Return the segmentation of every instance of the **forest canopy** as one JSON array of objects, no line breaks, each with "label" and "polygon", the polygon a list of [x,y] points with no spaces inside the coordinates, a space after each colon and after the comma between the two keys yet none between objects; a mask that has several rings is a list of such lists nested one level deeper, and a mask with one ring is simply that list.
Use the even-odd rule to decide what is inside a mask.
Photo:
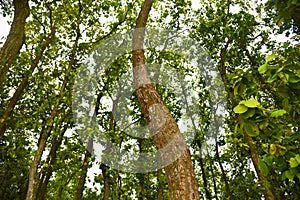
[{"label": "forest canopy", "polygon": [[102,199],[106,200],[141,199],[268,199],[300,199],[300,51],[299,47],[300,15],[300,0],[235,1],[207,0],[136,1],[130,0],[114,1],[70,0],[0,0],[0,19],[8,19],[9,33],[0,40],[0,197],[4,200],[19,199],[33,200],[52,199]]}]

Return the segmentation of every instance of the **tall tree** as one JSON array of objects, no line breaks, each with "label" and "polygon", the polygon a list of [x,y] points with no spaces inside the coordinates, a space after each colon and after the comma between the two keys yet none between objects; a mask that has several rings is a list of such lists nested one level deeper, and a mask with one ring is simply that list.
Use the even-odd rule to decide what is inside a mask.
[{"label": "tall tree", "polygon": [[11,65],[15,58],[18,54],[25,40],[25,28],[26,20],[30,13],[30,8],[28,2],[28,0],[15,0],[13,1],[14,9],[14,16],[10,31],[6,40],[6,41],[1,49],[0,54],[0,85],[1,87],[4,81],[5,81],[6,75]]},{"label": "tall tree", "polygon": [[[134,82],[138,98],[141,105],[143,115],[144,115],[148,124],[155,124],[149,128],[153,138],[154,142],[158,149],[165,148],[171,140],[177,139],[177,144],[173,146],[170,150],[163,155],[162,154],[160,159],[164,160],[168,160],[169,158],[174,156],[176,146],[182,146],[179,148],[184,148],[184,151],[177,160],[165,167],[166,175],[169,189],[170,199],[199,199],[199,194],[198,187],[194,172],[189,150],[180,132],[175,120],[172,116],[167,108],[164,104],[160,96],[151,83],[147,70],[143,46],[144,44],[145,29],[147,21],[152,5],[152,0],[145,0],[136,22],[136,25],[133,37],[133,60]],[[161,128],[155,126],[159,126],[160,122],[165,122]],[[150,108],[155,106],[156,110],[150,110]]]}]

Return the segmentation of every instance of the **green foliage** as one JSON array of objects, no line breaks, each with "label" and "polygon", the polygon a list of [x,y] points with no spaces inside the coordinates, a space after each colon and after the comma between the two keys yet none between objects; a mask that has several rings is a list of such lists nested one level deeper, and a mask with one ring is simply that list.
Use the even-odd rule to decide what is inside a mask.
[{"label": "green foliage", "polygon": [[[149,20],[149,27],[157,27],[168,30],[177,30],[183,33],[189,30],[188,35],[204,47],[216,64],[222,78],[214,83],[218,90],[223,83],[226,91],[227,104],[224,110],[219,109],[221,103],[214,105],[210,103],[216,98],[207,86],[211,76],[195,70],[189,56],[182,58],[174,52],[160,48],[149,48],[145,51],[147,63],[171,69],[163,73],[149,66],[149,70],[157,82],[153,84],[163,99],[165,104],[179,125],[187,118],[200,126],[187,125],[185,135],[196,134],[190,148],[199,186],[203,199],[207,198],[203,178],[205,174],[207,189],[215,199],[250,199],[262,199],[266,187],[270,188],[278,199],[300,199],[300,154],[299,149],[300,127],[300,50],[297,36],[284,43],[269,40],[272,33],[289,31],[292,25],[297,32],[299,2],[294,0],[278,1],[269,0],[267,5],[245,1],[200,1],[199,10],[193,8],[190,1],[180,1],[155,1]],[[52,170],[46,192],[46,199],[74,199],[84,163],[83,159],[86,149],[79,136],[81,129],[75,130],[72,109],[72,100],[79,94],[73,94],[73,86],[80,67],[86,57],[96,46],[115,34],[132,30],[142,1],[91,1],[34,1],[30,2],[31,14],[26,23],[26,33],[25,44],[14,62],[0,91],[0,119],[8,105],[15,90],[25,76],[29,74],[29,69],[52,25],[56,26],[56,38],[46,49],[21,96],[14,110],[8,119],[6,132],[0,140],[0,199],[25,199],[30,167],[37,150],[40,135],[49,125],[49,120],[57,101],[57,110],[42,159],[38,166],[38,182],[43,183],[41,177],[45,177],[48,169]],[[100,63],[110,63],[106,72],[99,72],[99,79],[95,80],[95,95],[102,95],[95,121],[97,125],[114,144],[125,151],[138,153],[155,151],[155,147],[151,138],[142,139],[136,136],[142,133],[132,125],[147,125],[136,95],[130,88],[131,73],[128,80],[122,79],[130,69],[132,60],[131,51],[112,61],[107,57],[96,61]],[[82,199],[102,199],[104,194],[104,176],[108,177],[110,199],[158,199],[158,195],[162,195],[163,199],[168,199],[168,188],[164,171],[141,174],[127,173],[105,167],[93,157],[88,159],[88,173]],[[253,167],[250,150],[252,144],[257,155],[259,172],[269,180],[263,185]],[[11,1],[3,1],[1,4],[2,16],[9,15],[13,10]],[[90,129],[90,134],[109,151],[102,137]],[[174,73],[187,78],[180,84],[170,87],[172,80],[178,80]],[[186,93],[176,93],[177,89],[183,91],[196,91],[192,99],[185,99]],[[58,142],[61,136],[62,140],[52,157],[49,153]],[[189,114],[183,100],[192,101]],[[213,119],[214,113],[226,115],[224,123],[217,115]],[[80,34],[77,46],[74,42],[77,36],[78,21]],[[108,46],[98,52],[108,51],[115,46]],[[201,118],[195,120],[191,114],[201,114]],[[119,117],[118,113],[127,113],[126,119]],[[245,132],[252,140],[251,144],[245,139]],[[122,98],[126,92],[131,94],[129,98]],[[81,83],[89,81],[88,71],[86,77]],[[65,90],[61,91],[64,80],[66,80]],[[124,41],[115,41],[115,45],[119,45]],[[108,162],[116,158],[107,156]],[[264,12],[264,8],[270,11],[267,16]],[[84,118],[81,123],[86,123],[88,119]],[[225,184],[227,179],[230,191]],[[82,91],[92,89],[83,87]],[[159,41],[164,38],[154,38]],[[125,129],[119,128],[129,126]]]}]

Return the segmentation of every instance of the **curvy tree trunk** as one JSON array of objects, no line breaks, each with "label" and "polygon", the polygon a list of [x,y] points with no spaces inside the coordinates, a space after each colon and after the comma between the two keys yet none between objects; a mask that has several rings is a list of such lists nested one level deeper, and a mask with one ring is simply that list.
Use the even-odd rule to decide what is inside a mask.
[{"label": "curvy tree trunk", "polygon": [[[142,112],[146,119],[155,144],[160,149],[167,148],[168,143],[171,141],[175,143],[174,145],[169,145],[168,151],[164,151],[161,155],[161,160],[166,161],[178,154],[179,149],[180,154],[177,160],[165,167],[166,174],[170,195],[170,199],[187,200],[200,199],[199,194],[198,187],[193,168],[190,153],[182,135],[180,132],[175,120],[170,113],[164,104],[160,96],[151,83],[146,67],[143,45],[144,41],[145,29],[146,24],[149,13],[152,6],[152,0],[145,0],[138,17],[133,38],[133,61],[134,81],[139,102],[141,103]],[[165,122],[161,128],[159,126],[161,122]]]},{"label": "curvy tree trunk", "polygon": [[14,9],[14,16],[10,31],[6,40],[0,52],[0,87],[5,80],[6,76],[6,75],[12,63],[17,55],[23,44],[25,40],[25,28],[26,20],[30,13],[30,9],[28,4],[28,0],[15,0],[13,1]]},{"label": "curvy tree trunk", "polygon": [[41,59],[46,48],[51,42],[53,39],[55,34],[55,30],[56,29],[52,28],[51,32],[42,45],[41,44],[40,50],[35,57],[35,58],[33,61],[29,70],[29,74],[24,77],[16,90],[13,96],[10,100],[10,102],[8,106],[3,114],[0,119],[0,138],[2,138],[6,130],[6,122],[13,110],[24,89],[27,85],[29,78],[37,66],[40,60]]}]

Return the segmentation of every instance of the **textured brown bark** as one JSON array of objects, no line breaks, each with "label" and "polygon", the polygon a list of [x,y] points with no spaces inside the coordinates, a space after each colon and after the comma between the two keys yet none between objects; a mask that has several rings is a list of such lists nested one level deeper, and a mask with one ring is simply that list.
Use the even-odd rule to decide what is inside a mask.
[{"label": "textured brown bark", "polygon": [[35,58],[33,61],[29,70],[29,74],[24,77],[16,90],[13,96],[10,100],[10,102],[8,106],[3,114],[0,119],[0,138],[2,138],[6,130],[6,121],[7,121],[15,106],[22,93],[22,92],[27,85],[29,78],[37,66],[39,62],[42,57],[45,50],[49,44],[50,44],[54,37],[55,33],[55,29],[53,28],[51,32],[43,43],[42,43],[40,51],[36,54]]},{"label": "textured brown bark", "polygon": [[22,46],[25,40],[25,28],[26,20],[30,13],[30,9],[28,4],[28,0],[15,0],[13,1],[14,9],[14,16],[10,31],[6,40],[0,52],[0,86],[2,85],[5,80],[7,72]]},{"label": "textured brown bark", "polygon": [[[257,175],[264,188],[263,192],[264,196],[267,200],[275,200],[275,197],[270,187],[265,186],[268,181],[266,177],[263,175],[259,169],[258,164],[258,158],[259,156],[256,150],[256,148],[253,144],[253,140],[244,130],[243,134],[246,141],[249,146],[250,153],[251,159],[252,161]],[[229,38],[225,46],[221,51],[220,56],[221,60],[220,61],[221,67],[221,71],[220,69],[222,80],[223,82],[227,93],[231,102],[232,108],[234,108],[237,104],[236,100],[235,102],[235,97],[233,92],[229,90],[229,85],[227,77],[225,61],[225,53],[227,50],[228,46],[231,41]],[[242,120],[240,115],[236,114],[236,120],[238,124],[242,124]]]},{"label": "textured brown bark", "polygon": [[[143,46],[146,22],[152,5],[152,0],[145,0],[138,17],[133,38],[133,62],[134,80],[136,91],[142,110],[142,112],[146,119],[149,126],[150,132],[153,138],[154,142],[158,149],[162,151],[160,155],[162,161],[167,161],[171,158],[179,156],[177,160],[165,167],[166,175],[169,189],[170,199],[187,200],[200,199],[199,194],[198,187],[193,168],[190,153],[182,135],[180,132],[176,122],[164,104],[160,96],[151,83],[145,64],[145,59]],[[172,140],[172,144],[168,143]],[[161,150],[164,148],[168,150]]]}]

